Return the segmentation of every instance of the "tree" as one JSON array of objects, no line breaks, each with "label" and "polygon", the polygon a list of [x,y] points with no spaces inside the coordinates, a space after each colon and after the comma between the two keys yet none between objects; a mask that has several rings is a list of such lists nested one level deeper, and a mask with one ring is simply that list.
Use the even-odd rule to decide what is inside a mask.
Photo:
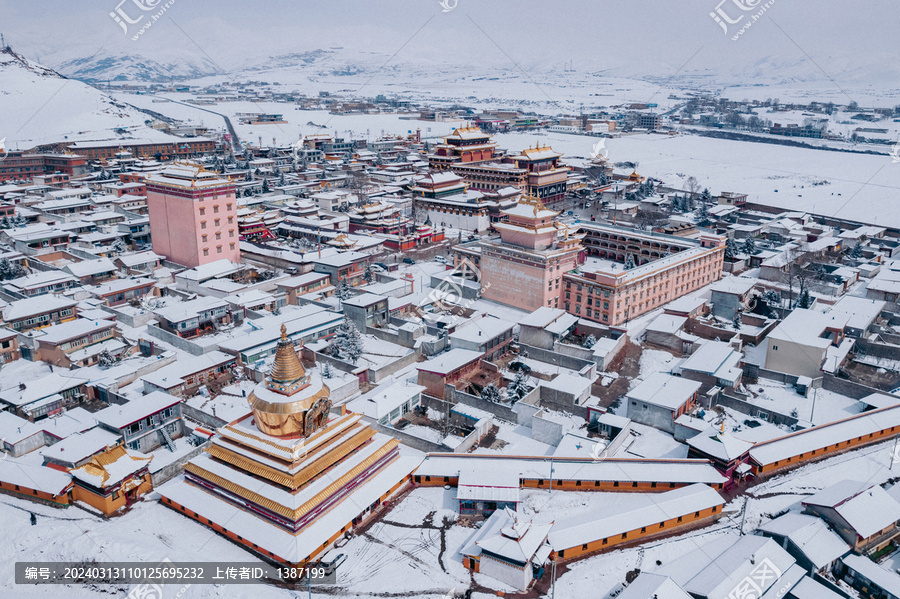
[{"label": "tree", "polygon": [[583,346],[586,348],[590,349],[591,348],[595,345],[597,341],[596,337],[592,334],[590,334],[586,339],[584,342]]},{"label": "tree", "polygon": [[338,284],[335,291],[335,295],[342,301],[350,298],[352,295],[349,285],[346,279],[341,279]]},{"label": "tree", "polygon": [[704,194],[708,196],[708,190],[704,190],[698,203],[698,207],[695,213],[697,224],[701,226],[707,226],[710,224],[709,209]]},{"label": "tree", "polygon": [[263,179],[262,186],[262,192],[265,193],[269,193],[270,191],[270,187],[267,179]]},{"label": "tree", "polygon": [[278,181],[278,185],[281,186],[285,186],[286,184],[286,178],[284,173],[282,172],[279,177]]},{"label": "tree", "polygon": [[804,309],[808,309],[812,306],[813,302],[808,290],[804,288],[801,292],[796,302],[795,307]]},{"label": "tree", "polygon": [[522,399],[530,390],[527,385],[527,376],[523,371],[519,371],[512,382],[506,387],[507,396],[511,402],[516,402]]},{"label": "tree", "polygon": [[11,227],[10,220],[7,216],[3,216],[0,220],[0,229],[8,229]]},{"label": "tree", "polygon": [[253,180],[252,172],[249,170],[248,169],[245,175],[244,180],[249,182]]},{"label": "tree", "polygon": [[750,255],[754,255],[756,252],[756,245],[755,241],[752,237],[748,237],[744,242],[742,249],[743,253]]},{"label": "tree", "polygon": [[107,350],[103,350],[98,357],[98,366],[104,368],[108,368],[115,364],[116,358]]},{"label": "tree", "polygon": [[864,257],[863,246],[862,248],[861,242],[857,241],[853,248],[850,250],[849,256],[854,259],[860,259]]},{"label": "tree", "polygon": [[126,244],[123,239],[117,237],[111,246],[111,252],[116,255],[121,254],[129,250]]},{"label": "tree", "polygon": [[321,372],[323,378],[328,379],[333,378],[334,374],[333,370],[330,364],[326,362],[323,365]]},{"label": "tree", "polygon": [[341,324],[331,342],[330,346],[330,354],[335,357],[348,361],[353,364],[357,362],[363,353],[363,340],[359,331],[353,322],[346,321]]},{"label": "tree", "polygon": [[637,267],[634,257],[632,254],[628,254],[625,262],[623,268],[626,270],[630,270]]},{"label": "tree", "polygon": [[18,278],[25,275],[26,273],[25,269],[17,262],[12,262],[4,257],[0,262],[0,280],[8,280]]},{"label": "tree", "polygon": [[736,310],[734,317],[732,321],[733,328],[736,330],[740,330],[742,325],[742,317],[740,312]]},{"label": "tree", "polygon": [[690,207],[692,208],[693,201],[695,200],[700,190],[700,185],[698,181],[693,175],[687,178],[685,184],[685,188],[689,194]]},{"label": "tree", "polygon": [[726,259],[732,260],[736,258],[738,251],[737,245],[733,239],[734,238],[729,237],[726,242],[725,251],[724,255]]},{"label": "tree", "polygon": [[480,395],[480,398],[490,402],[495,403],[499,402],[501,398],[501,394],[499,388],[495,384],[491,383],[482,388]]},{"label": "tree", "polygon": [[362,277],[365,282],[369,283],[373,281],[374,277],[374,273],[372,269],[371,265],[368,265],[364,271]]}]

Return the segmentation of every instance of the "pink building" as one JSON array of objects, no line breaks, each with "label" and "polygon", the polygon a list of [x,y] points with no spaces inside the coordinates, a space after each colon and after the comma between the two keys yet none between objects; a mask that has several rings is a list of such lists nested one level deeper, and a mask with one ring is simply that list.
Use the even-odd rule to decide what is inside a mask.
[{"label": "pink building", "polygon": [[[576,316],[610,326],[618,326],[669,302],[718,280],[722,274],[726,237],[710,234],[701,234],[696,240],[639,231],[595,223],[581,223],[581,230],[585,233],[584,244],[588,255],[578,272],[567,272],[564,276],[564,287],[561,307]],[[624,265],[630,255],[635,266],[627,270]]]},{"label": "pink building", "polygon": [[[477,260],[481,273],[482,294],[486,298],[523,309],[534,310],[542,306],[559,307],[559,301],[563,274],[577,266],[581,250],[580,235],[571,235],[568,227],[553,220],[560,213],[546,208],[540,200],[533,196],[524,196],[515,207],[501,211],[509,220],[495,223],[494,227],[500,232],[501,240],[480,241],[480,255]],[[458,257],[469,257],[460,251]]]},{"label": "pink building", "polygon": [[223,259],[238,263],[240,259],[237,217],[237,206],[233,184],[214,173],[204,170],[202,166],[190,163],[175,163],[159,172],[148,175],[146,179],[147,196],[153,251],[176,263],[191,267]]}]

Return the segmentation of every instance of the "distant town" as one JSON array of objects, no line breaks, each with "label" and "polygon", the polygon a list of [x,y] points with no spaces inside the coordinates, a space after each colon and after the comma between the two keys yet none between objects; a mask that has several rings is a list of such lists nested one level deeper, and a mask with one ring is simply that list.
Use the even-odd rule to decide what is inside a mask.
[{"label": "distant town", "polygon": [[[894,472],[900,428],[900,231],[861,204],[854,216],[779,207],[739,188],[710,189],[700,172],[664,181],[631,156],[610,157],[606,142],[626,135],[693,136],[822,149],[889,157],[900,110],[824,102],[732,101],[700,93],[668,97],[673,109],[646,102],[553,115],[331,93],[279,92],[265,81],[195,85],[93,81],[104,93],[148,98],[147,139],[128,128],[48,141],[0,153],[0,510],[14,537],[15,588],[36,592],[53,577],[44,562],[250,562],[303,574],[256,581],[268,596],[427,597],[593,597],[625,599],[900,598],[900,487]],[[292,143],[269,143],[260,132],[307,119],[306,113],[402,118],[408,131],[347,134],[314,122]],[[147,596],[148,585],[87,575],[55,582],[128,599],[199,596],[204,585],[173,581],[182,590]],[[503,134],[520,131],[590,137],[580,157],[535,136],[507,148]],[[204,123],[165,116],[169,102],[207,111]],[[285,105],[282,113],[224,111],[231,102]],[[7,47],[3,59],[32,71],[34,66]],[[314,581],[311,566],[328,573],[329,585]],[[437,123],[459,123],[435,135]]]}]

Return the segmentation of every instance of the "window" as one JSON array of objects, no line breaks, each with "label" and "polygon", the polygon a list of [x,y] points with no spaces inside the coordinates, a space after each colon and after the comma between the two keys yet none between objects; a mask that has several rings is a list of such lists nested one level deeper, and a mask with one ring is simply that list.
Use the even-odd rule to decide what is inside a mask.
[{"label": "window", "polygon": [[206,221],[201,221],[200,226],[201,224],[201,229],[206,229],[206,225],[207,225]]},{"label": "window", "polygon": [[778,349],[777,345],[773,345],[772,347],[773,351],[777,351]]},{"label": "window", "polygon": [[228,224],[233,224],[233,217],[229,216],[228,219]]},{"label": "window", "polygon": [[234,244],[233,242],[229,244],[230,248],[230,250],[234,250],[235,248],[235,242]]},{"label": "window", "polygon": [[229,211],[233,210],[232,209],[232,204],[230,203],[229,202],[226,206],[226,210]]},{"label": "window", "polygon": [[204,256],[208,256],[209,254],[209,249],[207,248],[203,248],[203,254]]},{"label": "window", "polygon": [[202,217],[202,215],[205,215],[205,209],[206,208],[202,207],[199,209],[199,213]]},{"label": "window", "polygon": [[235,234],[235,232],[232,228],[230,231],[229,229],[229,237],[231,237],[233,238]]},{"label": "window", "polygon": [[221,238],[221,232],[219,231],[217,231],[215,235],[217,240],[220,240]]},{"label": "window", "polygon": [[222,246],[220,245],[216,247],[216,249],[217,253],[221,254],[222,252]]},{"label": "window", "polygon": [[208,235],[204,234],[201,237],[201,238],[202,243],[207,243],[208,241]]},{"label": "window", "polygon": [[218,205],[214,205],[213,208],[213,212],[215,213],[219,213],[219,207]]}]

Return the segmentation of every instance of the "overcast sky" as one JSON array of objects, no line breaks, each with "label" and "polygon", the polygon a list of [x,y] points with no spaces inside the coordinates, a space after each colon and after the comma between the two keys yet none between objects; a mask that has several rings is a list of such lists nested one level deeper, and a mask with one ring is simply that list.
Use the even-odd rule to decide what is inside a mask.
[{"label": "overcast sky", "polygon": [[[895,0],[868,0],[860,4],[835,0],[800,1],[774,0],[764,16],[734,42],[729,38],[765,3],[761,0],[726,0],[721,9],[732,18],[745,17],[726,34],[710,16],[719,0],[691,0],[684,2],[653,0],[614,1],[524,0],[458,0],[454,9],[443,13],[440,0],[345,0],[309,1],[265,0],[256,2],[175,0],[161,20],[139,40],[132,41],[108,14],[118,6],[118,0],[47,0],[35,2],[0,0],[0,28],[13,48],[50,66],[96,53],[138,55],[156,59],[190,55],[204,56],[225,70],[248,66],[269,56],[339,46],[375,62],[390,59],[392,64],[471,64],[475,70],[481,62],[494,66],[519,64],[524,68],[549,68],[573,59],[575,68],[613,70],[618,74],[664,77],[675,73],[719,70],[733,72],[752,67],[762,60],[788,66],[800,64],[823,77],[862,79],[874,85],[897,86],[898,54],[892,42],[900,24],[900,13]],[[165,3],[161,0],[125,0],[121,9],[133,17],[143,14],[132,2]],[[758,5],[743,13],[735,2]]]}]

